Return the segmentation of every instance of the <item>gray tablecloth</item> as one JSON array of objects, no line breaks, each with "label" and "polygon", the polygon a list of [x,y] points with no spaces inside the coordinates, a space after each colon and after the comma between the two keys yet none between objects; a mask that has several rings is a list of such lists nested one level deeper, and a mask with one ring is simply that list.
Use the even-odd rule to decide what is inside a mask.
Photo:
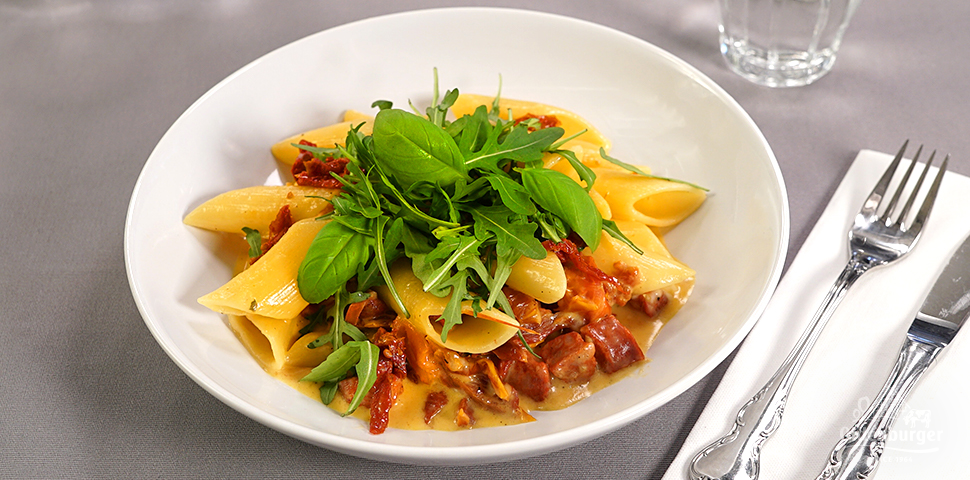
[{"label": "gray tablecloth", "polygon": [[724,364],[688,391],[646,417],[607,436],[558,452],[527,460],[466,468],[402,466],[362,460],[314,447],[271,430],[230,409],[194,383],[159,349],[137,312],[127,284],[122,250],[125,210],[136,179],[153,146],[183,110],[221,79],[259,56],[306,35],[347,22],[397,11],[462,4],[516,7],[567,15],[603,24],[644,39],[686,60],[719,83],[751,114],[775,152],[789,188],[792,232],[789,258],[797,251],[859,148],[894,152],[906,137],[954,154],[952,170],[970,175],[970,137],[966,133],[967,96],[970,91],[970,3],[956,0],[927,3],[901,0],[864,1],[852,23],[834,71],[813,86],[778,91],[750,84],[726,70],[717,50],[717,6],[715,0],[466,2],[381,0],[274,2],[263,0],[159,1],[151,0],[14,0],[0,3],[0,217],[4,226],[0,232],[0,478],[280,477],[299,478],[660,478],[723,374]]}]

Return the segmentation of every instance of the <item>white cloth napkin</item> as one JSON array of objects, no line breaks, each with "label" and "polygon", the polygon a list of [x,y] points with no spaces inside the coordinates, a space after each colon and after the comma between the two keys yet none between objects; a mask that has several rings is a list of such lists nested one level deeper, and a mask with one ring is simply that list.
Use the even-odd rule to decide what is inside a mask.
[{"label": "white cloth napkin", "polygon": [[[761,479],[813,479],[821,471],[833,446],[868,406],[887,378],[912,319],[952,251],[970,231],[970,178],[947,172],[924,234],[911,254],[891,265],[870,270],[850,289],[820,337],[794,384],[780,427],[764,446],[761,459]],[[766,382],[790,351],[847,261],[847,231],[854,216],[893,157],[864,149],[857,157],[779,285],[764,314],[744,342],[663,480],[687,479],[687,464],[700,449],[729,431],[739,408]],[[970,415],[970,332],[961,332],[927,372],[904,405],[874,477],[878,480],[961,477],[967,474]]]}]

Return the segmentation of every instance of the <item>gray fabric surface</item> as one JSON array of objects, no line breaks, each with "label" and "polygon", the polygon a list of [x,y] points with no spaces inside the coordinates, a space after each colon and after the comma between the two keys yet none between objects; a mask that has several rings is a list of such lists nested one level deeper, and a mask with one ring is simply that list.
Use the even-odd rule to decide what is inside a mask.
[{"label": "gray fabric surface", "polygon": [[137,312],[127,284],[123,255],[124,215],[137,175],[155,144],[184,109],[224,77],[263,54],[309,34],[347,22],[392,12],[457,4],[516,7],[568,15],[607,25],[644,39],[686,60],[719,83],[749,112],[773,148],[786,178],[791,206],[792,233],[789,259],[798,249],[859,148],[894,152],[905,138],[953,153],[953,170],[970,175],[970,137],[966,133],[966,100],[970,87],[970,3],[954,0],[926,3],[900,0],[864,1],[850,27],[834,71],[814,85],[794,90],[772,90],[750,84],[726,70],[717,51],[717,7],[714,0],[461,2],[432,1],[276,2],[261,0],[182,1],[126,0],[17,0],[0,3],[0,215],[2,219],[0,269],[0,478],[507,478],[660,478],[722,375],[725,364],[688,391],[636,423],[585,444],[533,459],[475,467],[441,468],[394,465],[358,459],[314,447],[271,430],[230,409],[195,384],[159,349]]}]

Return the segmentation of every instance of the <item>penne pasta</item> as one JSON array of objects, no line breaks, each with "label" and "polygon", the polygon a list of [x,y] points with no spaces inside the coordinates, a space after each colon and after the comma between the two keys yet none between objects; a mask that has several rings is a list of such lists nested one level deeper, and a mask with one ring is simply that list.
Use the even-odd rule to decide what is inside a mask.
[{"label": "penne pasta", "polygon": [[510,275],[506,281],[506,285],[534,298],[543,303],[554,303],[562,299],[565,294],[567,286],[567,279],[562,265],[555,253],[549,252],[545,259],[538,260],[523,256],[513,265]]},{"label": "penne pasta", "polygon": [[198,299],[200,304],[220,313],[235,315],[248,315],[257,314],[261,316],[284,320],[294,318],[309,304],[300,294],[297,282],[297,274],[301,263],[313,239],[326,222],[322,220],[307,219],[295,223],[272,249],[250,267],[234,277],[220,288]]},{"label": "penne pasta", "polygon": [[609,169],[593,169],[598,176],[593,189],[601,195],[609,205],[613,220],[630,220],[654,227],[673,227],[693,213],[706,200],[706,192],[688,184],[639,175],[634,173]]},{"label": "penne pasta", "polygon": [[693,280],[695,271],[674,259],[662,242],[649,227],[636,222],[624,221],[616,221],[620,231],[643,251],[642,256],[620,241],[604,233],[599,247],[595,252],[585,252],[592,256],[598,267],[608,274],[616,276],[621,274],[619,267],[632,268],[636,269],[636,274],[630,282],[634,296],[666,288]]},{"label": "penne pasta", "polygon": [[[475,315],[469,300],[462,303],[462,323],[451,329],[445,343],[441,339],[441,327],[431,320],[441,315],[451,297],[438,297],[424,291],[421,281],[412,273],[409,262],[398,262],[390,269],[395,287],[410,315],[407,320],[420,332],[424,333],[428,339],[450,350],[467,353],[484,353],[499,347],[517,333],[519,321],[495,309],[484,310]],[[387,288],[381,288],[380,293],[388,305],[396,305],[389,297]],[[399,316],[404,313],[398,311]]]},{"label": "penne pasta", "polygon": [[[536,116],[554,116],[565,131],[563,139],[582,132],[575,140],[602,147],[609,151],[611,145],[609,140],[587,121],[575,113],[556,107],[534,102],[500,98],[499,107],[501,118],[508,120],[510,111],[513,119],[518,119],[530,114]],[[494,97],[470,94],[461,94],[453,105],[451,110],[456,117],[472,114],[478,106],[484,105],[491,109]]]},{"label": "penne pasta", "polygon": [[338,145],[344,145],[349,130],[357,125],[364,124],[359,131],[364,134],[370,134],[372,130],[372,122],[370,118],[358,112],[350,112],[344,117],[349,119],[339,123],[316,129],[295,135],[274,144],[271,148],[272,155],[280,162],[288,166],[294,163],[300,151],[294,144],[298,144],[302,140],[308,141],[319,147],[332,148]]},{"label": "penne pasta", "polygon": [[265,234],[269,229],[269,225],[276,217],[279,211],[284,205],[289,206],[290,214],[294,221],[316,217],[330,209],[329,199],[335,195],[338,190],[289,185],[285,186],[260,186],[238,189],[218,195],[192,210],[183,220],[185,224],[217,232],[241,233],[245,226]]}]

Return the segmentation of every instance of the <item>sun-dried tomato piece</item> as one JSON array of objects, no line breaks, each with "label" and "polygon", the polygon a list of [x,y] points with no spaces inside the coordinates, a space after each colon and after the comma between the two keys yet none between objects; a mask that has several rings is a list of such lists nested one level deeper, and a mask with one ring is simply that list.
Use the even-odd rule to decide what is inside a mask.
[{"label": "sun-dried tomato piece", "polygon": [[448,400],[447,395],[443,392],[437,391],[435,392],[430,392],[427,396],[424,406],[424,420],[426,424],[430,424],[433,419],[442,409],[446,405]]},{"label": "sun-dried tomato piece", "polygon": [[[535,119],[538,121],[539,129],[543,129],[547,128],[560,126],[562,124],[555,115],[536,115],[529,113],[515,119],[514,122],[517,125],[522,122],[531,119]],[[531,126],[527,128],[529,132],[536,131],[535,127]]]},{"label": "sun-dried tomato piece", "polygon": [[[298,185],[322,188],[342,188],[341,182],[333,177],[332,173],[342,176],[347,174],[347,165],[350,161],[345,158],[336,158],[330,157],[323,161],[314,157],[309,151],[301,150],[291,168],[291,172]],[[311,141],[301,140],[299,145],[316,146]]]}]

